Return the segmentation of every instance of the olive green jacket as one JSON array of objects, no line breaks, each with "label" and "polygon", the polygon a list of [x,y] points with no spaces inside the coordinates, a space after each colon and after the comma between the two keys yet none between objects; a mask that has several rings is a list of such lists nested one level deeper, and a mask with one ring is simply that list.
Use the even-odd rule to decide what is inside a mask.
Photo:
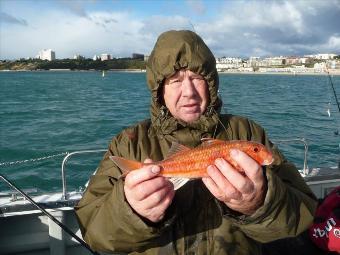
[{"label": "olive green jacket", "polygon": [[[213,55],[200,37],[189,31],[169,31],[160,36],[147,64],[147,79],[151,94],[151,118],[124,130],[113,139],[95,175],[91,179],[83,197],[75,209],[84,239],[95,251],[116,252],[154,254],[225,254],[230,255],[261,254],[261,243],[297,235],[306,229],[312,221],[316,203],[314,196],[299,174],[295,166],[287,161],[267,137],[263,128],[252,121],[241,117],[219,113],[222,102],[218,97],[218,77]],[[264,144],[274,152],[274,163],[264,168],[264,174],[267,180],[267,191],[264,203],[253,215],[248,216],[232,211],[212,196],[201,180],[191,180],[176,192],[174,199],[162,221],[156,224],[149,222],[138,215],[126,201],[123,190],[124,180],[120,178],[121,171],[108,157],[112,155],[140,161],[150,158],[156,161],[165,159],[173,140],[189,147],[194,147],[200,144],[201,138],[212,137],[223,140],[253,140]],[[210,102],[204,114],[194,123],[184,123],[174,118],[163,104],[160,96],[161,88],[165,78],[169,77],[181,68],[186,68],[203,76],[209,85]]]}]

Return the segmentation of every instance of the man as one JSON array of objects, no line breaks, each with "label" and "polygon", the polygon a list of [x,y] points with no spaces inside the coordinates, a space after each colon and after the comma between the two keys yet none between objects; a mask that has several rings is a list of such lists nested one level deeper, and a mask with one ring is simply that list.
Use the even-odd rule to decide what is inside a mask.
[{"label": "man", "polygon": [[[113,139],[108,150],[100,164],[76,210],[84,239],[95,250],[109,252],[125,252],[151,254],[261,254],[261,243],[299,234],[309,226],[313,219],[316,202],[312,193],[304,182],[294,165],[290,163],[275,149],[262,128],[251,120],[237,116],[220,114],[221,101],[218,97],[218,77],[214,56],[200,37],[191,31],[169,31],[160,35],[147,63],[147,81],[152,94],[151,103],[151,118],[124,130]],[[173,141],[189,147],[197,147],[203,138],[214,138],[224,140],[252,140],[262,143],[272,150],[274,155],[274,162],[271,166],[263,168],[241,151],[233,151],[232,157],[242,168],[245,174],[241,174],[223,159],[218,159],[207,170],[209,177],[190,181],[175,192],[171,181],[158,175],[159,167],[150,165],[129,173],[125,179],[119,177],[122,173],[108,157],[113,155],[135,160],[149,162],[163,160],[166,156]]]}]

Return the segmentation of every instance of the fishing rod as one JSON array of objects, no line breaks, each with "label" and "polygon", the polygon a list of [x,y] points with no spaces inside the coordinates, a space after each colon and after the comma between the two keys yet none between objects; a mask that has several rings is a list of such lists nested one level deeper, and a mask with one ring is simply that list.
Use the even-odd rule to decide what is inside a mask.
[{"label": "fishing rod", "polygon": [[[333,82],[333,81],[330,74],[328,69],[326,69],[328,78],[332,89],[332,91],[334,95],[335,101],[336,101],[339,113],[340,113],[340,105],[335,89]],[[335,131],[334,132],[335,135],[339,135],[339,131],[338,129]],[[330,114],[330,112],[327,113]],[[340,162],[339,163],[340,165]]]},{"label": "fishing rod", "polygon": [[339,113],[340,113],[340,106],[337,96],[333,82],[330,75],[329,71],[327,69],[328,76],[332,89],[337,105]]},{"label": "fishing rod", "polygon": [[80,244],[90,252],[95,255],[101,255],[95,251],[92,250],[88,244],[75,234],[65,225],[58,220],[52,215],[39,205],[29,196],[24,192],[13,184],[12,182],[7,179],[4,175],[0,174],[0,178],[2,178],[10,187],[14,189],[24,197],[32,204],[35,206],[43,213],[47,216],[60,227],[71,236],[77,240]]},{"label": "fishing rod", "polygon": [[[339,113],[340,113],[340,107],[339,100],[338,100],[334,85],[328,69],[326,69],[327,71],[328,76],[332,89],[337,105]],[[335,131],[334,132],[335,135],[339,135],[339,131],[338,129]],[[340,169],[340,160],[338,160],[338,169]],[[339,150],[340,153],[340,143],[338,148]]]}]

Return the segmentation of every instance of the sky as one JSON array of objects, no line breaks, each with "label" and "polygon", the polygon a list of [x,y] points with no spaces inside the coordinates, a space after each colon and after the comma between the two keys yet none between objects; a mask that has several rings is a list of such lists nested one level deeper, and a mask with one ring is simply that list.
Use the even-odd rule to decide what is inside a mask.
[{"label": "sky", "polygon": [[260,57],[281,56],[302,56],[307,54],[328,53],[340,54],[340,0],[271,0],[254,1],[230,0],[165,0],[52,0],[0,0],[0,59],[13,59],[35,57],[41,49],[53,49],[56,53],[56,58],[72,58],[76,53],[89,58],[104,53],[110,54],[114,57],[131,57],[132,53],[138,53],[149,55],[158,37],[162,32],[173,29],[177,30],[186,29],[194,31],[200,35],[210,48],[216,57],[237,57],[246,58],[252,56]]}]

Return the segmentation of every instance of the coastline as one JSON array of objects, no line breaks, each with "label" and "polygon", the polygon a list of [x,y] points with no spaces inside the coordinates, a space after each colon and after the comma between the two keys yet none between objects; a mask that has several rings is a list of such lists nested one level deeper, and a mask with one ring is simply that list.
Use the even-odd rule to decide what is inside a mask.
[{"label": "coastline", "polygon": [[143,73],[147,71],[144,69],[115,69],[103,70],[87,69],[89,70],[81,69],[51,69],[47,70],[41,69],[31,70],[21,69],[13,70],[7,69],[3,69],[5,70],[0,70],[0,72],[104,72],[102,71],[109,72],[120,72],[139,73]]},{"label": "coastline", "polygon": [[[340,76],[340,69],[330,69],[329,72],[294,72],[263,72],[255,71],[251,72],[229,71],[218,71],[218,73],[224,75],[224,74],[229,75],[227,74],[248,75],[289,75],[293,76],[306,75],[317,75],[315,76],[324,75],[328,75]],[[93,69],[85,70],[60,69],[56,69],[42,70],[44,69],[30,70],[21,69],[15,70],[9,70],[5,69],[7,70],[0,70],[0,72],[101,72],[105,71],[106,73],[109,72],[133,73],[144,73],[147,71],[144,69],[117,69],[101,70],[97,70]]]},{"label": "coastline", "polygon": [[313,75],[317,76],[322,75],[331,75],[340,76],[340,70],[336,70],[336,71],[322,72],[295,72],[297,73],[289,72],[261,72],[257,71],[251,72],[237,72],[231,71],[233,72],[225,71],[220,71],[217,73],[222,74],[231,74],[250,75],[254,75],[252,74],[261,75],[287,75],[296,76]]}]

